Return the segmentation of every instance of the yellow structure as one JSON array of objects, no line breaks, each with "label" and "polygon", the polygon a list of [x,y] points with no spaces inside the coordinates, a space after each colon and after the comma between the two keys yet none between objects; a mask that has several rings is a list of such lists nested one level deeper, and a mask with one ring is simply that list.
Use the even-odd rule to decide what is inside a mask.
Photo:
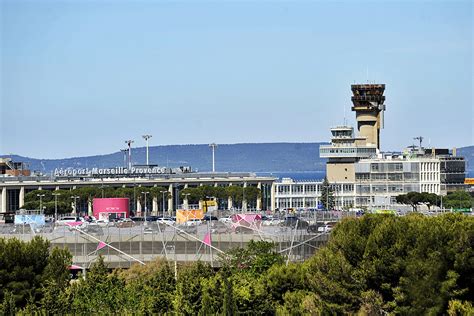
[{"label": "yellow structure", "polygon": [[467,185],[474,185],[474,178],[465,178],[465,182],[463,182]]},{"label": "yellow structure", "polygon": [[189,220],[194,219],[203,219],[204,217],[204,213],[202,209],[197,209],[193,210],[177,210],[176,215],[176,222],[180,224],[184,223]]}]

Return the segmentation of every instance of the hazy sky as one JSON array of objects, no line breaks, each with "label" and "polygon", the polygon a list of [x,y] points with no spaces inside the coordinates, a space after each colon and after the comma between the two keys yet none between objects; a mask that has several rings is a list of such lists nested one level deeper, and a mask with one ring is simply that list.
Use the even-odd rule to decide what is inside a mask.
[{"label": "hazy sky", "polygon": [[421,135],[435,147],[473,145],[473,6],[471,1],[337,1],[238,1],[234,2],[166,1],[42,1],[1,0],[0,56],[1,60],[0,103],[0,154],[14,153],[39,158],[53,158],[110,153],[125,147],[124,139],[135,139],[135,146],[144,146],[142,134],[152,134],[150,145],[201,143],[276,142],[313,142],[330,140],[328,127],[343,123],[344,107],[349,123],[355,122],[350,108],[350,83],[373,81],[386,84],[386,103],[385,128],[382,133],[382,150],[398,150],[413,143],[413,137]]}]

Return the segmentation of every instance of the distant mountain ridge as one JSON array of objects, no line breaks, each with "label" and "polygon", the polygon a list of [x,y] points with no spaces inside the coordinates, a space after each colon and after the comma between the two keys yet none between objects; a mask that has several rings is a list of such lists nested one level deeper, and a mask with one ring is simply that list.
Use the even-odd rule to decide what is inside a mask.
[{"label": "distant mountain ridge", "polygon": [[[238,171],[261,172],[293,172],[308,171],[325,172],[326,159],[319,158],[319,146],[327,143],[321,142],[319,143],[252,143],[230,144],[220,144],[216,150],[216,171],[234,172]],[[210,171],[212,167],[212,157],[211,150],[207,144],[199,144],[197,145],[180,145],[150,146],[149,150],[150,164],[156,164],[160,166],[176,167],[185,165],[190,166],[195,170],[202,171]],[[49,173],[56,168],[102,168],[124,166],[124,157],[121,151],[109,154],[59,159],[38,159],[15,155],[9,156],[5,155],[1,157],[11,157],[16,161],[22,161],[28,163],[31,170]],[[474,174],[474,146],[458,148],[458,155],[466,157],[467,162],[466,168],[469,174]],[[132,164],[146,164],[146,151],[145,147],[132,148]]]},{"label": "distant mountain ridge", "polygon": [[[215,155],[216,171],[235,172],[239,171],[264,172],[311,171],[324,171],[326,160],[319,158],[319,146],[327,143],[243,143],[241,144],[219,144]],[[177,145],[149,146],[149,158],[150,164],[156,164],[160,166],[176,167],[181,166],[191,166],[193,170],[204,171],[212,171],[212,155],[211,150],[207,144],[200,144],[196,145]],[[122,152],[116,152],[110,154],[58,159],[39,159],[14,155],[8,156],[17,161],[22,161],[28,163],[31,170],[48,173],[57,168],[104,168],[124,165],[124,157]],[[132,148],[132,164],[146,164],[146,147]]]}]

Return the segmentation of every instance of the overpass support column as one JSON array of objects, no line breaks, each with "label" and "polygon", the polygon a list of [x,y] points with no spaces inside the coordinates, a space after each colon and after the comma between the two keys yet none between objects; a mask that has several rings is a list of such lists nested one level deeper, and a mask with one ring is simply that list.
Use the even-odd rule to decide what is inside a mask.
[{"label": "overpass support column", "polygon": [[1,191],[1,198],[0,209],[2,212],[6,212],[7,210],[7,198],[6,200],[7,191],[6,187],[3,187]]},{"label": "overpass support column", "polygon": [[245,196],[245,189],[247,186],[247,182],[244,182],[243,187],[243,193],[242,208],[242,212],[246,212],[247,210],[247,200]]},{"label": "overpass support column", "polygon": [[158,215],[158,200],[157,196],[153,196],[152,201],[152,215]]},{"label": "overpass support column", "polygon": [[[187,195],[183,195],[183,207],[185,210],[189,209],[189,201]],[[184,185],[184,189],[187,189],[188,188],[188,184],[187,183]]]},{"label": "overpass support column", "polygon": [[137,198],[136,203],[136,211],[137,215],[136,213],[135,216],[141,216],[143,215],[141,205],[140,198]]},{"label": "overpass support column", "polygon": [[23,185],[20,189],[19,198],[19,208],[22,208],[24,204],[25,190],[24,186]]},{"label": "overpass support column", "polygon": [[262,187],[262,183],[260,182],[258,182],[257,187],[259,189],[260,193],[260,197],[257,196],[256,209],[259,211],[261,211],[262,207],[262,195],[261,191]]},{"label": "overpass support column", "polygon": [[[229,210],[233,208],[233,201],[231,196],[229,196],[228,199],[228,208]],[[232,183],[229,183],[229,187],[232,186]]]},{"label": "overpass support column", "polygon": [[173,206],[174,194],[174,189],[172,184],[170,184],[168,190],[169,194],[168,195],[168,211],[170,217],[172,213],[174,208]]}]

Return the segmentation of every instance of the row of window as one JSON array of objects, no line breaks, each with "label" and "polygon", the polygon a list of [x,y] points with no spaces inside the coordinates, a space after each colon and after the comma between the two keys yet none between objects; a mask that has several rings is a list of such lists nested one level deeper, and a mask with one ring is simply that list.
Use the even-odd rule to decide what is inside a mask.
[{"label": "row of window", "polygon": [[[276,192],[280,194],[308,194],[320,192],[322,189],[322,184],[296,184],[292,185],[276,185]],[[354,184],[330,184],[330,188],[336,192],[348,192],[354,190]]]},{"label": "row of window", "polygon": [[418,181],[420,177],[418,173],[414,173],[408,172],[405,173],[401,172],[399,173],[357,173],[356,172],[355,177],[357,181],[371,180],[375,180],[402,181]]},{"label": "row of window", "polygon": [[373,148],[357,148],[353,147],[351,148],[322,148],[321,147],[320,152],[324,154],[329,154],[329,153],[333,154],[335,153],[352,154],[356,153],[361,154],[375,154],[377,149]]}]

